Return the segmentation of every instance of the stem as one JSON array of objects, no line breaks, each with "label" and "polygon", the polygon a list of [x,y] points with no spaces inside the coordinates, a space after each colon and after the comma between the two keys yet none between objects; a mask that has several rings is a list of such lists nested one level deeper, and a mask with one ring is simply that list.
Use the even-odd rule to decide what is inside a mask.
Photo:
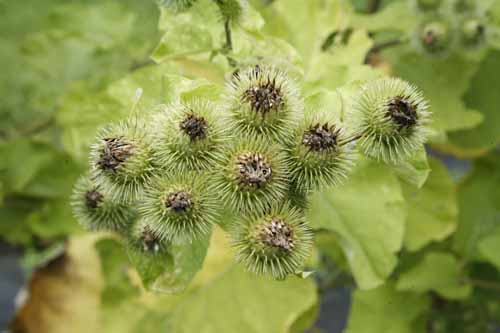
[{"label": "stem", "polygon": [[381,4],[381,0],[368,0],[367,11],[367,13],[372,14],[378,11],[379,8]]},{"label": "stem", "polygon": [[348,138],[344,141],[340,141],[339,144],[340,145],[345,145],[357,140],[358,140],[364,135],[360,134],[357,134],[359,135],[356,135],[350,138]]},{"label": "stem", "polygon": [[374,54],[378,53],[384,49],[400,45],[407,42],[407,39],[399,38],[382,42],[376,44],[371,47],[367,53],[365,57],[364,63],[368,65],[370,57]]},{"label": "stem", "polygon": [[32,125],[29,127],[21,129],[18,130],[18,134],[25,136],[29,136],[37,134],[49,128],[56,123],[54,117],[51,117],[39,123]]},{"label": "stem", "polygon": [[230,20],[228,19],[226,19],[224,25],[226,41],[226,49],[228,50],[232,50],[232,40],[230,24]]},{"label": "stem", "polygon": [[496,291],[500,291],[500,284],[494,282],[482,280],[474,279],[468,279],[465,281],[475,286],[483,289],[487,289]]},{"label": "stem", "polygon": [[[232,42],[231,29],[230,24],[231,22],[230,18],[225,18],[224,25],[226,43],[225,48],[227,50],[232,50]],[[224,13],[222,9],[224,4],[224,0],[213,0],[217,5],[221,14],[222,17],[225,17]]]}]

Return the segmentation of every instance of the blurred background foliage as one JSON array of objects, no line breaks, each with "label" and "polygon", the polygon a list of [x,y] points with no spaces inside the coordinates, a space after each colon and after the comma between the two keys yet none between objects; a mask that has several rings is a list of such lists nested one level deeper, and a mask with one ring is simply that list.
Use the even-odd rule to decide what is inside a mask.
[{"label": "blurred background foliage", "polygon": [[[421,17],[405,0],[307,0],[254,1],[243,21],[233,28],[233,51],[224,50],[223,25],[206,0],[192,10],[175,16],[152,1],[127,0],[0,0],[0,206],[0,236],[3,241],[22,249],[24,270],[30,274],[29,295],[11,324],[12,332],[300,332],[314,325],[323,293],[339,286],[354,291],[347,331],[351,333],[490,332],[500,320],[500,93],[500,1],[479,0],[493,32],[487,45],[479,50],[455,50],[446,57],[427,56],[403,40],[411,38]],[[145,113],[155,105],[201,94],[216,94],[233,62],[243,63],[260,55],[272,59],[300,77],[310,105],[320,103],[338,110],[341,96],[351,97],[360,82],[386,75],[400,76],[421,88],[430,102],[434,114],[428,159],[423,152],[407,165],[393,167],[362,161],[347,185],[319,193],[314,197],[308,218],[317,230],[317,250],[310,263],[315,278],[291,278],[284,282],[274,282],[245,273],[235,266],[222,231],[216,230],[203,250],[183,253],[182,263],[200,262],[183,266],[181,274],[171,271],[158,283],[169,286],[191,283],[186,292],[177,296],[147,292],[115,235],[86,235],[72,216],[68,200],[74,182],[85,167],[88,145],[100,125],[126,117],[141,88],[140,107]],[[323,308],[322,316],[342,320]],[[395,41],[391,47],[379,47],[389,41]],[[376,12],[370,6],[379,3]]]}]

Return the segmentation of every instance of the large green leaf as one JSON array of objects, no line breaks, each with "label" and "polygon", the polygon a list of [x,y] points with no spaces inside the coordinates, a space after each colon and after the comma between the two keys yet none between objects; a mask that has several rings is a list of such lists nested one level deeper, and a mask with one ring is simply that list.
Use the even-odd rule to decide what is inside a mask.
[{"label": "large green leaf", "polygon": [[500,51],[491,51],[486,58],[481,64],[477,73],[472,77],[469,90],[465,93],[465,101],[468,107],[480,111],[485,120],[477,127],[471,130],[458,131],[450,133],[449,138],[451,144],[457,146],[462,155],[477,155],[493,148],[500,143],[500,112],[498,112],[498,105],[500,105],[500,96],[495,88],[500,86],[500,77],[497,75],[500,70]]},{"label": "large green leaf", "polygon": [[353,302],[346,332],[353,333],[424,333],[423,327],[421,330],[415,330],[419,317],[426,313],[430,304],[428,297],[424,295],[408,292],[397,292],[392,284],[387,284],[376,289],[367,291],[356,291],[354,294]]},{"label": "large green leaf", "polygon": [[241,267],[232,267],[221,274],[209,284],[204,287],[194,291],[189,295],[177,306],[172,314],[171,332],[180,333],[198,332],[203,333],[231,333],[235,332],[244,333],[286,333],[297,318],[303,313],[311,308],[317,301],[316,291],[312,280],[292,277],[284,281],[276,281],[254,275],[244,271]]},{"label": "large green leaf", "polygon": [[461,266],[457,259],[451,254],[443,252],[428,252],[422,260],[418,261],[415,265],[405,271],[400,275],[396,285],[396,289],[402,291],[410,291],[422,293],[428,291],[435,291],[444,298],[453,299],[463,299],[470,295],[471,289],[471,285],[462,284]]},{"label": "large green leaf", "polygon": [[473,259],[477,254],[477,244],[483,238],[491,234],[494,229],[500,224],[500,185],[500,159],[497,153],[493,153],[477,161],[472,172],[459,189],[459,222],[457,231],[454,237],[454,248],[463,256],[467,259]]},{"label": "large green leaf", "polygon": [[405,247],[412,252],[420,249],[432,241],[441,241],[453,233],[456,228],[458,213],[455,185],[446,168],[442,163],[435,159],[430,159],[430,168],[432,169],[429,178],[423,187],[419,190],[412,186],[404,184],[403,188],[403,192],[408,205],[408,216],[405,237]]},{"label": "large green leaf", "polygon": [[310,207],[308,211],[308,219],[313,227],[335,231],[340,237],[340,242],[348,260],[353,274],[358,284],[361,289],[370,289],[381,285],[393,270],[397,262],[396,254],[401,248],[403,242],[406,216],[405,204],[399,182],[387,167],[367,160],[362,160],[357,170],[346,184],[337,188],[332,188],[312,196]]}]

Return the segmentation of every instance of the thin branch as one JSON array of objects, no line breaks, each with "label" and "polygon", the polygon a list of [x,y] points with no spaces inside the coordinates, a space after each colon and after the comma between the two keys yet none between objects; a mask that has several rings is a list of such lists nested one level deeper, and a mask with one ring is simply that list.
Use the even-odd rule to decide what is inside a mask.
[{"label": "thin branch", "polygon": [[339,140],[339,145],[345,145],[357,140],[361,139],[362,138],[362,134],[359,134],[352,137],[344,139],[346,140],[340,141]]},{"label": "thin branch", "polygon": [[231,33],[230,20],[228,19],[226,19],[224,25],[226,41],[226,46],[227,50],[232,50],[232,38]]},{"label": "thin branch", "polygon": [[500,292],[500,284],[494,282],[482,280],[474,279],[466,279],[466,282],[470,283],[470,284],[479,288],[492,290]]},{"label": "thin branch", "polygon": [[54,117],[50,117],[48,118],[42,122],[37,123],[32,125],[31,126],[26,128],[22,128],[18,130],[18,134],[26,136],[33,135],[37,134],[46,130],[55,124],[55,119]]},{"label": "thin branch", "polygon": [[407,39],[399,38],[382,42],[376,44],[371,47],[368,51],[365,57],[364,63],[368,65],[371,56],[385,49],[403,44],[407,42]]}]

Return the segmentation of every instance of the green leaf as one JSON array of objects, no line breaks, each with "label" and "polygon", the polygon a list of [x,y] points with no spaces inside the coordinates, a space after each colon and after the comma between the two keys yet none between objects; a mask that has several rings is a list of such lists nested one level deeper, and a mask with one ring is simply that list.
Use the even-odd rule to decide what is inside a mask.
[{"label": "green leaf", "polygon": [[478,160],[475,164],[473,171],[460,187],[458,196],[459,208],[459,221],[457,231],[454,237],[454,249],[467,259],[474,259],[477,254],[477,244],[483,238],[491,234],[500,223],[500,191],[500,159],[497,153],[493,153],[490,155]]},{"label": "green leaf", "polygon": [[442,252],[428,252],[423,259],[418,262],[412,267],[401,274],[396,285],[396,289],[402,291],[411,291],[420,293],[430,291],[434,291],[443,297],[449,299],[463,299],[469,296],[471,290],[471,286],[462,284],[461,267],[457,259],[450,254]]},{"label": "green leaf", "polygon": [[215,2],[210,0],[197,0],[189,10],[181,13],[176,13],[166,8],[161,8],[161,15],[159,24],[159,28],[165,32],[160,42],[154,51],[152,57],[154,61],[159,63],[174,58],[184,57],[203,53],[207,54],[214,50],[222,47],[223,33],[223,24]]},{"label": "green leaf", "polygon": [[135,103],[137,103],[142,117],[149,112],[157,105],[172,101],[167,98],[171,88],[168,84],[168,80],[165,75],[176,72],[175,67],[171,64],[162,64],[160,65],[151,65],[143,67],[117,81],[113,82],[107,89],[107,94],[122,105],[130,114]]},{"label": "green leaf", "polygon": [[337,188],[332,188],[312,196],[308,216],[312,227],[325,229],[334,231],[339,234],[341,245],[348,260],[355,279],[361,289],[370,289],[381,285],[393,270],[397,262],[396,254],[401,248],[403,242],[406,213],[405,204],[399,182],[396,178],[385,166],[366,160],[358,162],[359,167],[346,184]]},{"label": "green leaf", "polygon": [[423,146],[413,157],[406,161],[403,161],[395,165],[391,165],[395,173],[402,181],[420,188],[424,185],[431,171],[427,157],[427,152]]},{"label": "green leaf", "polygon": [[355,291],[347,328],[345,332],[354,333],[415,333],[414,327],[421,316],[427,312],[430,305],[429,300],[427,296],[409,292],[400,292],[396,291],[393,285],[389,283],[374,290],[364,291]]},{"label": "green leaf", "polygon": [[[291,46],[287,41],[277,38],[266,36],[251,34],[242,29],[235,29],[233,32],[234,39],[233,44],[233,52],[230,56],[243,65],[252,65],[264,61],[271,65],[277,66],[282,69],[287,71],[290,76],[303,77],[303,65],[302,60],[296,49]],[[226,65],[225,72],[235,70]]]},{"label": "green leaf", "polygon": [[2,158],[0,161],[0,178],[2,178],[8,191],[21,192],[27,184],[32,181],[38,172],[49,163],[53,157],[53,150],[48,146],[43,144],[39,144],[25,138],[21,138],[10,141],[0,142],[0,155]]},{"label": "green leaf", "polygon": [[261,14],[248,3],[245,6],[243,14],[241,18],[240,17],[241,22],[238,22],[244,29],[250,32],[259,32],[264,26],[265,22]]},{"label": "green leaf", "polygon": [[139,274],[146,288],[156,291],[166,293],[177,293],[183,291],[189,284],[196,274],[202,267],[207,251],[209,244],[209,238],[204,238],[191,243],[170,245],[167,250],[158,253],[154,255],[145,254],[136,250],[129,250],[129,257]]},{"label": "green leaf", "polygon": [[481,239],[478,243],[478,250],[481,255],[487,260],[494,265],[500,270],[500,228],[497,227],[495,231]]},{"label": "green leaf", "polygon": [[59,241],[52,244],[46,248],[41,249],[32,248],[28,248],[24,254],[21,263],[22,266],[25,271],[31,272],[36,269],[39,269],[48,265],[52,261],[63,255],[66,250],[66,241]]},{"label": "green leaf", "polygon": [[16,197],[6,197],[4,200],[4,205],[0,207],[0,237],[10,243],[15,244],[20,244],[25,245],[29,244],[33,236],[29,226],[24,222],[30,214],[40,208],[40,202]]},{"label": "green leaf", "polygon": [[415,12],[409,8],[408,1],[396,1],[374,14],[359,14],[353,16],[351,24],[357,28],[363,28],[372,31],[379,31],[394,30],[408,33],[412,31],[418,23],[418,15],[415,15]]},{"label": "green leaf", "polygon": [[55,199],[58,198],[66,198],[70,196],[75,181],[82,172],[81,168],[67,153],[59,152],[55,152],[51,162],[39,170],[35,178],[26,185],[23,191],[24,194],[34,197]]},{"label": "green leaf", "polygon": [[[0,94],[7,97],[0,107],[0,129],[6,124],[9,131],[16,132],[24,132],[48,121],[58,105],[59,98],[75,80],[84,80],[91,91],[95,92],[133,67],[143,62],[155,37],[156,7],[152,1],[134,2],[129,0],[75,1],[70,3],[57,0],[51,0],[49,4],[42,4],[38,1],[26,0],[21,6],[8,2],[2,2],[2,23],[9,22],[8,27],[3,26],[0,46],[0,62],[3,66],[3,79],[0,85]],[[14,33],[4,33],[15,29]]]},{"label": "green leaf", "polygon": [[185,102],[197,99],[208,99],[213,101],[218,100],[222,91],[222,87],[212,83],[207,80],[203,79],[192,80],[178,75],[173,74],[171,75],[165,75],[163,83],[167,92],[165,99],[168,103],[176,102],[180,101]]},{"label": "green leaf", "polygon": [[192,292],[177,306],[172,314],[171,332],[181,333],[204,332],[231,333],[235,332],[244,333],[270,332],[277,333],[284,333],[289,332],[291,326],[302,314],[310,309],[317,301],[316,291],[312,280],[291,277],[284,281],[276,281],[244,272],[241,267],[232,267],[221,274],[209,284]]},{"label": "green leaf", "polygon": [[333,45],[328,51],[316,54],[312,57],[310,67],[306,75],[305,79],[308,85],[317,86],[332,89],[338,88],[346,84],[371,80],[383,76],[382,72],[370,66],[364,64],[365,57],[368,51],[372,47],[373,42],[368,36],[367,32],[363,30],[356,30],[351,35],[346,45]]},{"label": "green leaf", "polygon": [[101,270],[104,280],[103,290],[101,292],[101,299],[103,303],[103,306],[109,306],[113,307],[117,306],[122,302],[129,300],[131,298],[139,295],[139,291],[137,287],[133,285],[128,271],[130,265],[122,244],[116,240],[111,238],[104,238],[97,241],[95,244],[96,249],[100,256]]},{"label": "green leaf", "polygon": [[299,52],[304,60],[305,68],[309,67],[310,62],[315,55],[321,52],[321,47],[323,42],[333,30],[338,29],[346,28],[345,23],[336,20],[340,17],[348,15],[347,8],[342,8],[341,2],[336,2],[316,0],[305,1],[299,0],[275,1],[267,16],[267,20],[272,21],[277,19],[283,21],[284,31],[278,36],[285,39],[293,45]]},{"label": "green leaf", "polygon": [[320,305],[318,301],[317,303],[313,304],[310,309],[306,311],[299,317],[295,321],[291,327],[288,333],[302,333],[308,331],[308,329],[312,327],[318,316]]},{"label": "green leaf", "polygon": [[500,96],[494,88],[500,86],[500,78],[496,74],[500,69],[500,51],[491,51],[486,58],[481,64],[478,71],[471,79],[470,87],[464,96],[467,106],[480,112],[484,118],[483,122],[475,128],[470,130],[458,131],[450,133],[449,138],[451,144],[457,147],[461,155],[477,155],[494,148],[500,143],[500,132],[498,128],[500,121],[500,114],[498,111],[498,105],[500,105]]},{"label": "green leaf", "polygon": [[160,275],[155,280],[151,287],[153,290],[166,293],[177,293],[183,291],[190,283],[198,271],[202,268],[209,244],[210,237],[206,237],[190,244],[170,245],[169,252],[171,256],[172,264]]},{"label": "green leaf", "polygon": [[3,183],[0,180],[0,207],[2,207],[4,203],[5,190],[4,187]]},{"label": "green leaf", "polygon": [[27,228],[29,228],[32,234],[42,239],[48,239],[55,238],[74,233],[81,230],[73,216],[72,210],[69,203],[68,198],[64,198],[60,199],[46,201],[40,209],[31,213],[24,222]]},{"label": "green leaf", "polygon": [[403,185],[403,192],[408,205],[408,212],[407,225],[404,244],[406,248],[411,251],[416,251],[433,241],[441,241],[453,233],[456,228],[458,216],[458,207],[454,183],[446,168],[442,163],[435,159],[430,159],[430,169],[432,169],[429,178],[423,187],[419,190],[412,186],[408,185]]},{"label": "green leaf", "polygon": [[103,93],[93,93],[89,88],[84,85],[74,85],[67,94],[62,97],[61,104],[56,116],[57,122],[63,129],[62,141],[66,152],[72,156],[82,164],[87,162],[88,150],[95,137],[97,129],[106,123],[118,120],[126,116],[128,110],[122,107],[118,101]]}]

